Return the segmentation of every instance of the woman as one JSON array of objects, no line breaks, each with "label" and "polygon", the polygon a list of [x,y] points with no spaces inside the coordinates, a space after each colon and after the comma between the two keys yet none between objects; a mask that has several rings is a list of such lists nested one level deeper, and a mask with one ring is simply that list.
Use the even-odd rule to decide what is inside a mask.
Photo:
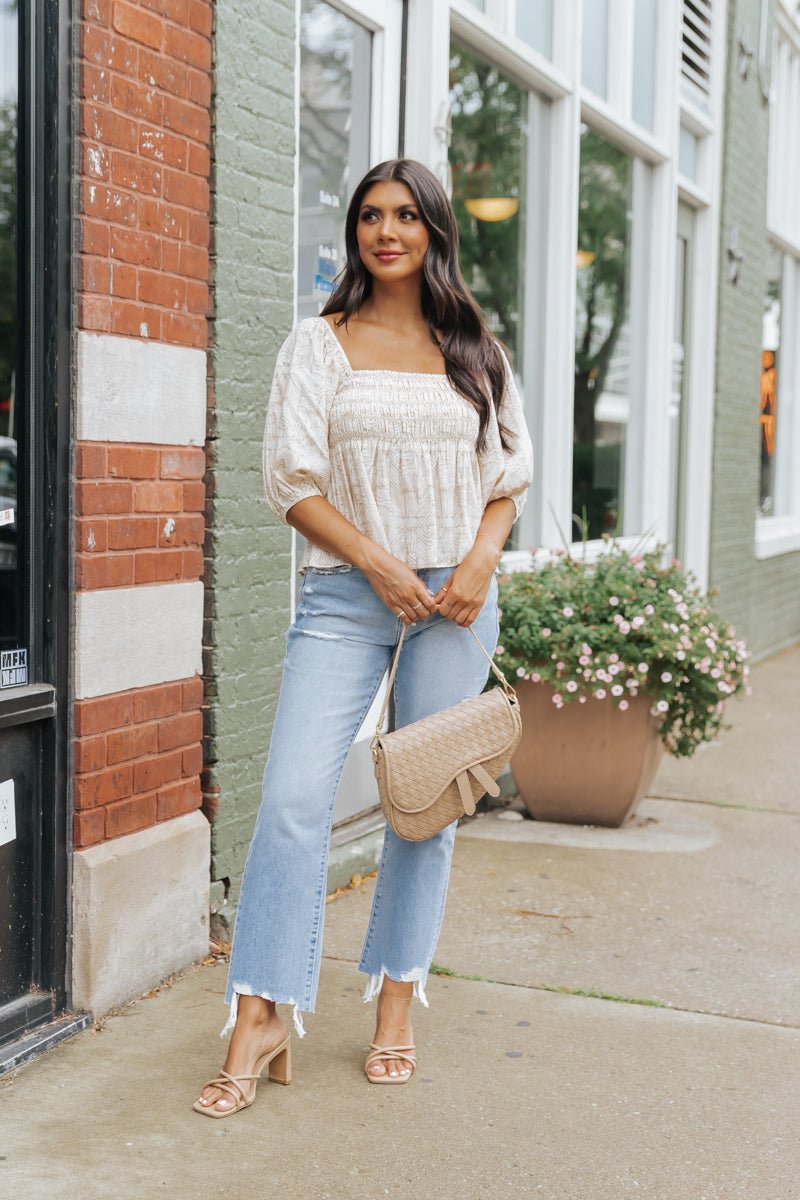
[{"label": "woman", "polygon": [[[469,625],[491,655],[498,637],[496,567],[513,522],[523,507],[532,475],[532,450],[508,359],[490,332],[459,271],[457,226],[449,199],[435,176],[419,162],[401,158],[374,166],[355,190],[346,218],[346,265],[341,282],[319,316],[301,320],[285,340],[277,358],[265,423],[263,462],[265,495],[272,512],[306,536],[301,592],[294,622],[288,629],[281,688],[263,781],[263,799],[248,853],[237,914],[226,995],[233,1031],[223,1073],[204,1088],[194,1108],[208,1116],[226,1116],[252,1102],[261,1069],[280,1082],[290,1081],[289,1032],[275,1004],[292,1003],[296,1032],[304,1036],[300,1010],[314,1012],[321,958],[328,846],[337,785],[349,749],[376,695],[402,628],[408,626],[395,684],[395,726],[403,726],[482,692],[489,670]],[[440,930],[457,821],[433,837],[416,844],[397,837],[388,825],[359,969],[369,975],[364,1000],[378,997],[376,1034],[364,1068],[370,1082],[406,1082],[416,1065],[410,1011],[412,994],[427,1006],[425,983]]]}]

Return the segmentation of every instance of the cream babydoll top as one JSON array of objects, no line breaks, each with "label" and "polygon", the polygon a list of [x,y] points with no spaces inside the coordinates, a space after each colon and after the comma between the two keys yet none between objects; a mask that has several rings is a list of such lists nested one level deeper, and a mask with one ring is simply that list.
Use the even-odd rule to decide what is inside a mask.
[{"label": "cream babydoll top", "polygon": [[[478,456],[475,445],[480,417],[471,404],[453,388],[446,375],[352,368],[340,341],[323,317],[301,318],[279,349],[268,403],[263,442],[263,481],[267,505],[283,523],[290,506],[312,495],[322,495],[359,530],[416,570],[426,567],[457,565],[471,548],[488,501],[500,497],[511,497],[518,517],[525,502],[533,470],[532,447],[510,365],[503,351],[507,383],[500,416],[514,436],[514,449],[507,454],[501,447],[495,411],[491,406],[486,449]],[[326,570],[352,569],[351,564],[308,542],[299,569],[302,575],[308,567]]]}]

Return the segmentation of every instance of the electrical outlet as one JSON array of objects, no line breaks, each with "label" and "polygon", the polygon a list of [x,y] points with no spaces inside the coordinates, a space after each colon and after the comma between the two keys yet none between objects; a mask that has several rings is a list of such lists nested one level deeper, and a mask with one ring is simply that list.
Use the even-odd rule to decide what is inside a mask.
[{"label": "electrical outlet", "polygon": [[0,782],[0,846],[10,842],[16,839],[15,804],[14,780],[10,779]]}]

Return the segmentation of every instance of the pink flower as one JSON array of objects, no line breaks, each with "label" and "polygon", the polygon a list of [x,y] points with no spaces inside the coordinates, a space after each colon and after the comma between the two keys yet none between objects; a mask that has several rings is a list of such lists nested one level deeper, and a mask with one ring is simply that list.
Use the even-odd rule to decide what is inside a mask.
[{"label": "pink flower", "polygon": [[562,610],[565,617],[569,618],[573,616],[573,609],[569,606],[567,606]]},{"label": "pink flower", "polygon": [[611,606],[615,606],[619,604],[619,598],[616,596],[611,596],[609,599],[609,603]]},{"label": "pink flower", "polygon": [[605,698],[607,692],[602,688],[598,688],[594,694],[596,698],[601,699]]},{"label": "pink flower", "polygon": [[587,697],[585,695],[581,695],[578,699],[580,704],[586,703],[586,701]]},{"label": "pink flower", "polygon": [[547,637],[551,636],[551,632],[550,628],[543,628],[541,632],[543,637]]},{"label": "pink flower", "polygon": [[620,710],[626,710],[629,706],[628,701],[624,699],[620,701],[618,706]]},{"label": "pink flower", "polygon": [[565,669],[565,665],[563,661],[559,661],[556,665],[557,665],[557,670],[561,671]]},{"label": "pink flower", "polygon": [[541,678],[540,673],[533,672],[530,676],[531,681],[536,683],[540,682]]},{"label": "pink flower", "polygon": [[593,653],[591,648],[588,644],[584,643],[582,646],[582,654],[589,656]]},{"label": "pink flower", "polygon": [[521,666],[517,668],[516,673],[518,677],[524,677],[526,673],[524,667]]},{"label": "pink flower", "polygon": [[612,695],[617,696],[622,695],[624,690],[622,686],[618,684],[612,685],[611,691]]},{"label": "pink flower", "polygon": [[495,651],[495,656],[500,656],[504,654],[504,647],[501,645],[497,645]]},{"label": "pink flower", "polygon": [[571,680],[566,683],[566,687],[569,692],[575,692],[578,687],[577,681]]}]

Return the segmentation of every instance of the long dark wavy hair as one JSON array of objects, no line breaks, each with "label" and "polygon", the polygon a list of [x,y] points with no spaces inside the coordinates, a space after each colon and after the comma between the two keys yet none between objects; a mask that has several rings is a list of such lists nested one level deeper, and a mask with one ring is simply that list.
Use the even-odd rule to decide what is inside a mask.
[{"label": "long dark wavy hair", "polygon": [[[357,237],[357,226],[364,195],[377,182],[395,180],[402,182],[410,189],[430,238],[422,269],[422,310],[428,324],[432,341],[443,353],[447,375],[454,387],[470,401],[479,414],[479,427],[476,450],[484,450],[491,403],[495,406],[502,447],[509,450],[510,432],[499,418],[505,383],[505,369],[499,343],[488,327],[482,312],[463,279],[459,264],[459,235],[453,208],[441,183],[425,165],[413,159],[401,158],[385,161],[371,168],[356,187],[347,210],[345,229],[346,262],[341,279],[319,315],[342,314],[336,325],[345,324],[371,294],[373,278],[361,259]],[[436,334],[437,329],[443,336],[441,343]]]}]

